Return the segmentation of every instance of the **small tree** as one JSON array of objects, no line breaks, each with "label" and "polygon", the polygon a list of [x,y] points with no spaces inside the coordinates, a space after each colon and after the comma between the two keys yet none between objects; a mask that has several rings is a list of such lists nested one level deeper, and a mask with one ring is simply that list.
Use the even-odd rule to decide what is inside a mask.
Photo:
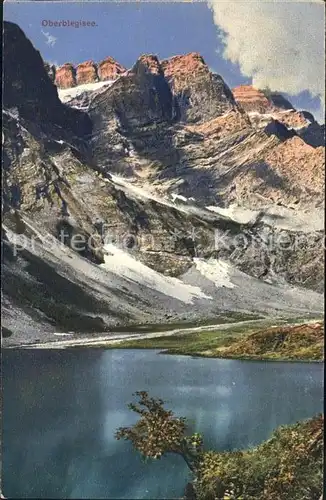
[{"label": "small tree", "polygon": [[138,404],[131,403],[127,407],[141,416],[137,423],[130,427],[122,427],[118,429],[115,436],[117,440],[122,439],[128,440],[132,443],[134,448],[147,458],[159,459],[166,454],[173,453],[182,456],[191,471],[196,472],[202,451],[202,437],[196,433],[190,436],[186,435],[187,426],[185,418],[176,417],[171,410],[164,409],[164,401],[160,399],[151,398],[146,391],[138,391],[133,395],[139,398]]}]

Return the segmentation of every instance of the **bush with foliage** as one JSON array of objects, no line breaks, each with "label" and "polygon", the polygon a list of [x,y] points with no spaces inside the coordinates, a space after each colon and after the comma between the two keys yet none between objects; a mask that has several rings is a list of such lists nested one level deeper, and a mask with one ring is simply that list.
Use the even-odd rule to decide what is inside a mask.
[{"label": "bush with foliage", "polygon": [[134,394],[140,399],[138,404],[130,403],[129,408],[141,417],[134,426],[117,429],[116,438],[129,440],[137,451],[147,458],[160,459],[164,454],[173,453],[182,456],[193,474],[193,489],[197,500],[217,500],[229,498],[236,500],[319,500],[322,493],[323,475],[323,415],[291,426],[277,428],[271,438],[254,449],[228,452],[204,451],[202,437],[198,434],[187,435],[186,419],[175,416],[171,410],[164,409],[164,400],[149,397],[147,392],[141,391]]},{"label": "bush with foliage", "polygon": [[149,397],[147,392],[143,391],[139,391],[134,394],[140,399],[138,404],[130,403],[128,408],[140,415],[140,419],[133,427],[123,427],[119,428],[116,434],[116,439],[123,439],[131,441],[135,449],[141,453],[143,457],[159,459],[165,454],[172,453],[180,455],[186,462],[190,470],[194,471],[197,467],[197,463],[202,447],[202,437],[197,433],[190,436],[186,436],[186,419],[176,417],[171,410],[165,410],[163,400]]}]

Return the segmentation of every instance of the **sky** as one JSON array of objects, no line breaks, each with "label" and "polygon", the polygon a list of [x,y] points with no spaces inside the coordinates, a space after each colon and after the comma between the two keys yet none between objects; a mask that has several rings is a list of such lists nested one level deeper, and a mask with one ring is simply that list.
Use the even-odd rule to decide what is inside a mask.
[{"label": "sky", "polygon": [[[129,69],[141,54],[155,54],[161,59],[195,51],[200,53],[213,71],[219,73],[230,87],[253,83],[258,86],[269,86],[274,90],[282,91],[298,109],[306,109],[313,112],[320,122],[323,115],[321,102],[317,95],[323,92],[324,42],[324,10],[319,1],[305,2],[250,1],[233,0],[190,2],[144,2],[140,1],[130,2],[97,2],[47,1],[37,0],[26,2],[11,0],[4,3],[4,19],[18,24],[45,60],[60,65],[66,62],[77,64],[86,60],[99,61],[110,55]],[[95,27],[51,27],[46,23],[62,20],[95,22]]]}]

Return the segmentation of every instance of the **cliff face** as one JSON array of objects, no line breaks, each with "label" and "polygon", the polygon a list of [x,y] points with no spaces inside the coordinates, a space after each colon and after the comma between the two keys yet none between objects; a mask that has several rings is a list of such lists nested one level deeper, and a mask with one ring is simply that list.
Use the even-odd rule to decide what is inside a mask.
[{"label": "cliff face", "polygon": [[[166,80],[172,92],[174,99],[173,105],[175,118],[184,122],[195,123],[201,123],[233,109],[237,109],[232,93],[220,76],[212,73],[201,56],[195,52],[187,55],[174,57],[164,61],[159,61],[156,55],[142,55],[136,65],[141,65],[144,71],[148,72],[157,77],[156,82]],[[56,74],[55,82],[58,88],[64,89],[85,83],[94,83],[98,81],[115,80],[122,75],[127,76],[134,72],[134,68],[128,71],[112,58],[109,57],[97,64],[88,61],[75,68],[68,63],[55,70]],[[160,84],[166,86],[165,82]]]},{"label": "cliff face", "polygon": [[45,113],[49,105],[50,108],[61,105],[57,95],[57,89],[50,81],[44,68],[42,59],[39,53],[34,48],[31,43],[25,36],[23,32],[18,26],[8,22],[4,22],[4,48],[6,56],[4,60],[4,106],[9,107],[16,107],[24,114],[32,113],[40,114]]},{"label": "cliff face", "polygon": [[232,93],[220,76],[212,73],[209,69],[204,60],[198,53],[191,53],[184,56],[176,56],[162,62],[162,68],[165,76],[170,85],[179,107],[181,121],[196,123],[203,122],[226,113],[226,112],[236,108],[236,105]]},{"label": "cliff face", "polygon": [[[222,78],[212,74],[198,53],[177,57],[161,62],[154,55],[142,55],[128,72],[108,58],[101,70],[91,62],[79,65],[75,73],[72,64],[61,72],[44,64],[39,54],[16,25],[5,23],[5,54],[3,190],[5,209],[5,312],[9,331],[15,323],[12,311],[20,311],[24,318],[20,332],[37,331],[37,324],[42,323],[42,328],[71,328],[75,320],[80,330],[99,331],[113,324],[131,322],[163,322],[167,315],[173,319],[207,317],[216,313],[216,303],[223,303],[229,310],[306,311],[319,306],[320,296],[308,289],[321,291],[323,285],[322,232],[316,214],[323,199],[323,149],[309,146],[298,135],[276,120],[255,126],[251,115],[239,107]],[[76,82],[72,107],[62,104],[58,97],[58,90],[51,80],[55,74],[56,80],[62,77],[63,85]],[[287,253],[265,244],[266,238],[278,238],[284,231],[289,237],[300,236],[298,244]],[[221,260],[230,271],[232,293],[208,278]],[[103,225],[109,229],[114,267],[104,247]],[[92,244],[83,249],[71,250],[75,235],[82,235]],[[15,237],[26,238],[29,247],[15,257],[14,250]],[[234,236],[256,243],[240,249],[234,245]],[[129,243],[120,256],[116,254],[120,237]],[[48,250],[42,243],[51,236],[58,243]],[[287,288],[287,284],[305,286],[306,290]],[[180,287],[177,297],[169,295],[176,285]],[[216,248],[216,237],[225,243]],[[58,245],[63,232],[65,246]],[[314,241],[308,255],[304,250]],[[85,82],[92,84],[84,91]],[[134,237],[138,245],[130,245]]]},{"label": "cliff face", "polygon": [[311,113],[304,111],[297,111],[285,97],[278,93],[263,91],[254,88],[250,85],[243,85],[233,89],[233,94],[237,103],[250,115],[250,119],[253,125],[257,128],[264,128],[275,119],[284,125],[289,129],[294,129],[299,136],[308,144],[314,147],[324,146],[325,142],[325,128],[317,123]]},{"label": "cliff face", "polygon": [[116,61],[111,57],[107,57],[107,58],[103,60],[99,63],[97,67],[98,69],[98,73],[100,81],[113,80],[114,80],[119,76],[125,72],[126,70],[121,64]]},{"label": "cliff face", "polygon": [[265,96],[263,92],[255,88],[250,85],[242,85],[232,89],[233,94],[236,102],[240,104],[243,109],[247,112],[255,112],[264,113],[271,112],[273,108],[273,103]]},{"label": "cliff face", "polygon": [[51,82],[41,57],[19,27],[11,22],[4,22],[4,54],[3,103],[5,108],[15,108],[21,116],[27,119],[40,121],[45,129],[50,124],[60,126],[78,136],[83,136],[91,133],[91,123],[87,115],[78,110],[64,106],[59,99],[56,86]]},{"label": "cliff face", "polygon": [[146,71],[154,75],[164,75],[161,64],[158,59],[157,56],[153,55],[142,55],[138,60],[139,64],[141,64]]},{"label": "cliff face", "polygon": [[70,88],[76,86],[76,72],[74,67],[71,63],[67,63],[55,70],[55,83],[57,87],[62,88]]},{"label": "cliff face", "polygon": [[45,64],[48,75],[58,88],[63,89],[72,88],[79,85],[95,83],[100,81],[115,80],[122,74],[126,72],[125,68],[111,57],[107,57],[107,58],[98,63],[91,61],[86,61],[76,66],[70,63],[66,63],[62,66],[56,67],[53,65]]},{"label": "cliff face", "polygon": [[295,111],[291,103],[280,93],[257,89],[250,85],[241,85],[232,89],[233,94],[236,101],[247,112],[269,113],[273,111]]},{"label": "cliff face", "polygon": [[97,70],[97,68],[93,61],[87,61],[83,63],[82,63],[77,66],[76,73],[76,84],[79,85],[96,82],[99,80]]},{"label": "cliff face", "polygon": [[46,71],[48,76],[53,83],[55,82],[55,77],[56,69],[55,65],[52,64],[52,65],[46,62],[44,63],[44,67]]},{"label": "cliff face", "polygon": [[289,110],[293,110],[294,108],[293,106],[283,95],[276,92],[269,92],[266,97],[270,100],[275,107],[279,109]]},{"label": "cliff face", "polygon": [[153,71],[153,66],[149,66],[149,58],[140,57],[132,69],[128,71],[126,75],[119,79],[107,90],[94,99],[90,108],[90,114],[95,125],[101,126],[104,117],[114,122],[121,129],[129,131],[136,127],[157,122],[168,121],[172,120],[172,94],[163,74],[160,70],[158,63]]}]

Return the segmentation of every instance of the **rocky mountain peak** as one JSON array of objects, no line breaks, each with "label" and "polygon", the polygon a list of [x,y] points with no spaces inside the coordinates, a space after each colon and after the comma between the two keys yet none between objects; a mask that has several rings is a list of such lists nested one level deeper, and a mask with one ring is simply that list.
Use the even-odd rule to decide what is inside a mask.
[{"label": "rocky mountain peak", "polygon": [[76,80],[76,71],[74,65],[71,63],[65,63],[65,64],[56,69],[55,76],[55,85],[59,88],[68,88],[75,87],[77,83]]},{"label": "rocky mountain peak", "polygon": [[58,67],[45,63],[45,68],[50,78],[58,88],[63,89],[72,88],[79,85],[94,83],[101,81],[115,80],[122,74],[126,72],[126,68],[109,56],[98,63],[91,60],[85,61],[76,66],[69,62]]},{"label": "rocky mountain peak", "polygon": [[182,88],[182,82],[187,76],[192,78],[200,73],[209,73],[209,69],[204,60],[202,56],[199,53],[194,52],[184,55],[178,55],[163,61],[162,62],[162,67],[166,78],[172,80],[176,91],[178,91],[179,87]]},{"label": "rocky mountain peak", "polygon": [[76,81],[77,85],[87,84],[90,83],[94,83],[98,81],[97,67],[94,63],[93,61],[85,61],[77,66],[76,73]]},{"label": "rocky mountain peak", "polygon": [[[15,108],[21,118],[40,123],[43,128],[50,127],[54,125],[80,136],[89,134],[91,130],[91,123],[88,116],[80,111],[63,105],[58,96],[57,88],[50,79],[46,68],[40,54],[32,45],[18,25],[4,21],[4,50],[6,55],[4,59],[4,93],[3,104],[6,109]],[[55,76],[66,85],[75,85],[73,66],[68,64]]]},{"label": "rocky mountain peak", "polygon": [[155,79],[154,87],[166,95],[172,92],[173,100],[168,112],[169,116],[172,108],[172,116],[177,120],[190,123],[202,123],[215,118],[237,108],[234,98],[230,90],[220,76],[211,72],[201,55],[197,51],[184,55],[178,55],[160,62],[156,55],[150,54],[144,54],[140,56],[133,67],[128,71],[110,56],[97,64],[92,61],[84,62],[75,67],[69,62],[58,68],[45,63],[46,70],[51,80],[61,89],[72,88],[84,84],[90,84],[105,81],[114,81],[121,75],[128,76],[132,75],[151,74]]},{"label": "rocky mountain peak", "polygon": [[147,125],[164,121],[170,122],[173,116],[172,103],[172,93],[161,69],[160,64],[156,56],[150,56],[146,55],[139,58],[133,68],[125,73],[122,78],[117,79],[111,87],[93,101],[91,106],[90,113],[95,123],[99,123],[102,131],[102,117],[104,116],[109,120],[114,118],[114,122],[118,122],[120,127],[124,130],[131,130],[136,127]]},{"label": "rocky mountain peak", "polygon": [[[320,126],[316,121],[312,114],[303,110],[296,110],[290,102],[280,93],[267,90],[260,90],[256,89],[251,85],[242,85],[233,89],[233,94],[236,101],[248,115],[254,127],[260,129],[264,129],[268,132],[277,129],[277,135],[280,137],[291,137],[295,135],[294,130],[308,144],[314,147],[318,147],[324,145],[325,141],[325,133],[324,126]],[[283,124],[287,128],[289,132],[281,131],[280,124]],[[275,126],[276,121],[278,125]]]},{"label": "rocky mountain peak", "polygon": [[113,80],[115,79],[123,73],[126,72],[126,68],[123,66],[112,57],[109,56],[98,63],[97,68],[98,76],[100,81]]},{"label": "rocky mountain peak", "polygon": [[133,71],[140,66],[144,67],[145,68],[151,73],[155,75],[159,75],[162,74],[162,68],[160,63],[156,55],[144,55],[140,56],[133,69]]},{"label": "rocky mountain peak", "polygon": [[284,111],[280,111],[275,115],[279,121],[281,121],[285,125],[290,128],[301,128],[307,126],[315,121],[313,116],[309,113],[303,111],[299,111],[292,109],[285,112]]},{"label": "rocky mountain peak", "polygon": [[231,110],[237,108],[232,93],[221,77],[215,74],[210,71],[202,56],[199,53],[193,52],[186,55],[176,56],[166,60],[162,61],[161,65],[165,76],[170,85],[178,105],[181,121],[193,123],[200,123],[217,117]]},{"label": "rocky mountain peak", "polygon": [[44,103],[50,103],[58,100],[56,87],[51,82],[44,67],[42,59],[39,52],[35,50],[32,44],[26,37],[22,30],[16,24],[4,21],[4,49],[6,52],[6,57],[4,60],[4,106],[9,107],[16,107],[26,112],[37,103],[39,111],[44,107]]}]

